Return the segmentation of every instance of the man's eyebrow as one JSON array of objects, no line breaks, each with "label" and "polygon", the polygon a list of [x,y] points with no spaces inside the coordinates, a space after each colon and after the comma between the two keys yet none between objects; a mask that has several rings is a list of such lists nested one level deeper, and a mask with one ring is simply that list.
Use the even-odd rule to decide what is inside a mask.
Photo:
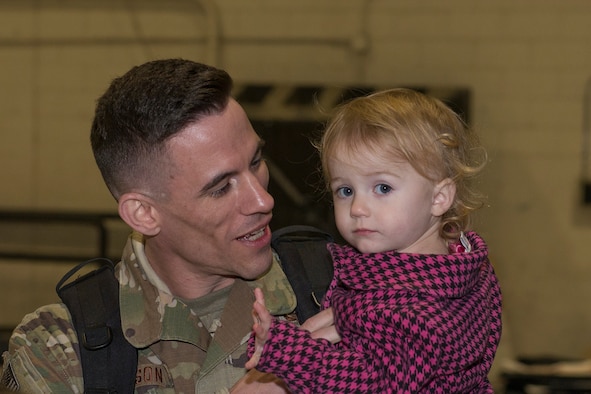
[{"label": "man's eyebrow", "polygon": [[252,155],[252,160],[253,160],[257,159],[260,156],[262,156],[263,147],[264,147],[266,143],[263,139],[259,139],[257,146],[257,148],[255,151],[253,157]]},{"label": "man's eyebrow", "polygon": [[259,138],[258,144],[257,151],[256,149],[255,156],[256,156],[260,153],[261,153],[263,149],[266,144],[266,141],[261,138],[260,140]]},{"label": "man's eyebrow", "polygon": [[[237,171],[229,171],[217,175],[206,184],[204,186],[200,191],[200,195],[205,195],[209,191],[215,188],[215,186],[222,182],[223,180],[233,176],[237,174]],[[253,156],[253,159],[260,155],[265,144],[264,140],[260,139],[257,145],[257,148]]]}]

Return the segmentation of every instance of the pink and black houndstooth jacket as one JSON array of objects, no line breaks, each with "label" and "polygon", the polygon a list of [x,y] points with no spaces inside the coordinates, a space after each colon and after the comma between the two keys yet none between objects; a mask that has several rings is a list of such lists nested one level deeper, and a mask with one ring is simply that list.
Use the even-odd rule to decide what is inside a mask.
[{"label": "pink and black houndstooth jacket", "polygon": [[[486,244],[475,232],[466,234],[472,246],[472,252],[443,255],[406,254],[393,252],[370,254],[361,254],[351,247],[334,245],[329,246],[335,265],[335,275],[324,303],[324,307],[333,306],[336,326],[342,338],[342,342],[335,346],[324,340],[312,340],[307,332],[285,322],[274,320],[270,331],[270,335],[257,369],[282,377],[294,393],[493,393],[487,378],[501,334],[501,297],[499,285],[489,260]],[[252,337],[248,353],[252,355]]]}]

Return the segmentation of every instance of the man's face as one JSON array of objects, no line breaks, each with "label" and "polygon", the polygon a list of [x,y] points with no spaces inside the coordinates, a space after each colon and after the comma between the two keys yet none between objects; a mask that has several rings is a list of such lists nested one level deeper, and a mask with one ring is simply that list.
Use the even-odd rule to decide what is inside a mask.
[{"label": "man's face", "polygon": [[269,177],[268,168],[262,158],[262,142],[253,129],[244,111],[236,101],[231,99],[223,112],[206,117],[191,125],[170,140],[167,146],[171,164],[165,184],[167,196],[156,203],[159,218],[160,230],[151,243],[151,247],[165,248],[171,260],[151,263],[160,265],[160,269],[182,269],[204,277],[213,276],[236,276],[251,280],[266,271],[272,262],[269,223],[271,219],[274,200],[267,191]]}]

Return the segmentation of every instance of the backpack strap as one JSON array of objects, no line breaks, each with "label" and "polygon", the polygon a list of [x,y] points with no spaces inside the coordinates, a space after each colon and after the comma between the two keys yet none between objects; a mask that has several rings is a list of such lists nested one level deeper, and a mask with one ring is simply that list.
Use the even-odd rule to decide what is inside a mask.
[{"label": "backpack strap", "polygon": [[280,258],[282,267],[296,295],[297,301],[296,314],[301,324],[307,319],[320,311],[321,302],[325,295],[333,276],[333,265],[331,257],[326,247],[327,243],[333,242],[333,238],[330,234],[312,226],[298,225],[291,225],[272,232],[272,238],[271,245]]},{"label": "backpack strap", "polygon": [[[125,338],[122,331],[119,302],[119,284],[114,274],[114,263],[107,259],[98,258],[83,262],[66,273],[56,286],[56,291],[69,310],[78,336],[85,394],[101,394],[130,393],[134,391],[138,360],[137,351]],[[313,226],[293,225],[274,231],[272,238],[272,246],[279,256],[284,271],[296,295],[297,300],[296,315],[301,323],[320,311],[320,307],[333,275],[333,266],[331,257],[326,247],[327,243],[333,242],[333,236]],[[68,280],[89,263],[99,263],[99,267],[67,284]]]},{"label": "backpack strap", "polygon": [[[130,393],[134,391],[138,357],[137,351],[125,338],[122,331],[121,324],[119,301],[119,284],[114,274],[114,265],[109,259],[97,258],[81,263],[69,271],[57,284],[56,291],[69,310],[78,336],[85,394]],[[65,284],[70,278],[82,268],[91,263],[99,263],[100,267],[76,279],[70,283]]]}]

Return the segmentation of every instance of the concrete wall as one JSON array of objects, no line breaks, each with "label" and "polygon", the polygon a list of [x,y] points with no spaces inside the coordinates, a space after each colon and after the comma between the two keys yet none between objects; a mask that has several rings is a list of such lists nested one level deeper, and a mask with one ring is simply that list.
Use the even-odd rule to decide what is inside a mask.
[{"label": "concrete wall", "polygon": [[[471,119],[489,149],[490,162],[482,182],[491,205],[479,217],[477,229],[485,236],[504,291],[506,328],[503,347],[515,353],[528,355],[547,354],[578,357],[591,356],[591,213],[580,203],[584,147],[583,129],[591,104],[583,104],[591,84],[591,2],[584,0],[499,0],[486,2],[469,0],[323,0],[281,0],[125,1],[78,1],[24,0],[0,3],[0,209],[114,210],[114,204],[95,169],[88,143],[88,132],[95,100],[113,78],[134,65],[158,57],[184,57],[214,64],[228,70],[239,83],[301,84],[460,87],[472,90]],[[0,325],[16,324],[22,314],[52,297],[53,285],[63,269],[34,263],[10,261],[0,264]]]}]

